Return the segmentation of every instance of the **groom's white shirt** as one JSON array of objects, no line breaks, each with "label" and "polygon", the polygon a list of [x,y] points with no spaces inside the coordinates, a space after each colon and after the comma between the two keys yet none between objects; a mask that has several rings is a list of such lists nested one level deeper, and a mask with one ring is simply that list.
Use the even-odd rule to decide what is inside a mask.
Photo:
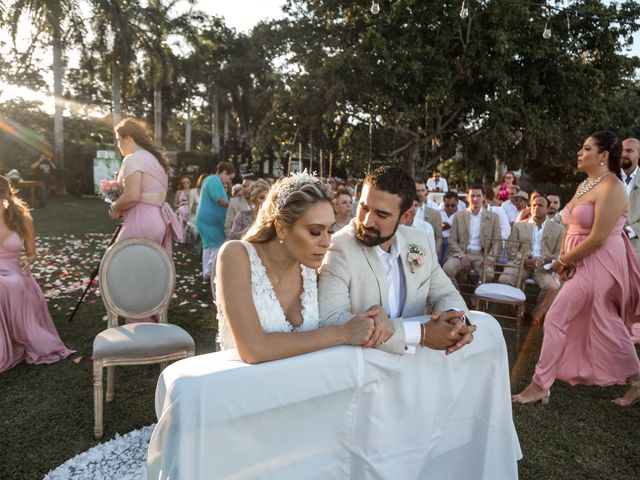
[{"label": "groom's white shirt", "polygon": [[[414,349],[420,340],[415,338],[415,328],[419,329],[418,322],[405,326],[403,319],[423,315],[432,310],[443,311],[451,308],[464,311],[469,315],[464,301],[438,263],[435,246],[424,233],[411,227],[399,226],[394,239],[398,277],[404,278],[405,288],[403,292],[394,279],[396,274],[393,268],[388,270],[377,251],[377,247],[368,247],[355,238],[355,220],[335,234],[320,271],[319,292],[320,326],[344,324],[353,317],[353,311],[361,312],[376,304],[382,306],[389,315],[394,327],[394,335],[378,348],[391,353],[403,354]],[[411,270],[407,255],[411,244],[418,246],[425,252],[423,265]],[[394,298],[398,298],[398,311],[390,310],[390,291],[395,291]]]}]

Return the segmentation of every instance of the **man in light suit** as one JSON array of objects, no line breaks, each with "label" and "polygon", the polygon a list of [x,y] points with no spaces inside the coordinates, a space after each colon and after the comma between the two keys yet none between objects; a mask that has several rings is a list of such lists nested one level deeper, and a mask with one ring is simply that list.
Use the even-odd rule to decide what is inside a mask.
[{"label": "man in light suit", "polygon": [[628,138],[623,141],[623,150],[621,158],[622,174],[622,178],[628,193],[629,201],[629,211],[625,230],[631,242],[637,257],[640,258],[640,184],[638,177],[639,170],[638,163],[640,156],[640,141],[634,138]]},{"label": "man in light suit", "polygon": [[[491,239],[501,239],[501,229],[499,215],[482,208],[484,198],[482,185],[473,185],[469,188],[468,197],[470,204],[467,209],[457,212],[454,217],[449,238],[449,257],[443,267],[444,271],[458,289],[456,277],[462,271],[468,275],[473,271],[481,278],[484,264],[484,252],[491,248]],[[486,281],[490,282],[493,278],[493,270],[490,264],[487,268],[487,276]],[[494,254],[499,252],[490,252]]]},{"label": "man in light suit", "polygon": [[443,240],[441,215],[438,205],[431,202],[428,198],[429,189],[427,187],[423,179],[419,178],[415,180],[416,196],[419,203],[416,213],[416,216],[430,224],[433,227],[436,245],[436,250],[438,256],[442,249]]},{"label": "man in light suit", "polygon": [[[550,263],[559,257],[565,228],[547,218],[547,207],[549,203],[548,199],[542,195],[537,195],[531,203],[531,218],[527,221],[514,223],[509,240],[524,241],[528,244],[529,255],[525,262],[521,281],[532,278],[541,290],[531,316],[533,322],[539,323],[552,303],[559,288],[550,270],[545,270],[544,265]],[[498,282],[504,284],[517,287],[517,269],[506,267]]]},{"label": "man in light suit", "polygon": [[[368,346],[377,346],[390,353],[414,352],[419,345],[452,352],[471,342],[474,328],[461,320],[468,312],[464,301],[440,267],[433,244],[422,231],[402,225],[409,219],[416,186],[410,176],[400,167],[381,167],[368,175],[365,181],[356,216],[351,223],[333,236],[332,243],[320,270],[319,299],[321,326],[343,324],[353,316],[352,311],[362,312],[375,305],[381,306],[380,316],[376,318],[376,329]],[[423,316],[428,310],[433,312],[431,322],[403,321],[409,317]]]}]

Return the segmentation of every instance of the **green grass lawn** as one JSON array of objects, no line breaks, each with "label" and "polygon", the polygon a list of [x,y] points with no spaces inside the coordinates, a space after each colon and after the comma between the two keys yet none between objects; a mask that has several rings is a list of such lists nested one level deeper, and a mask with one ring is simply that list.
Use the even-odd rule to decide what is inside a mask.
[{"label": "green grass lawn", "polygon": [[[34,214],[39,241],[40,264],[34,273],[49,298],[49,307],[59,332],[67,346],[78,351],[84,357],[79,364],[67,360],[51,365],[30,366],[23,363],[0,376],[0,480],[40,479],[49,471],[76,454],[94,446],[91,353],[93,337],[106,326],[102,302],[95,292],[89,295],[74,321],[69,323],[67,319],[81,292],[82,281],[97,264],[115,226],[107,216],[105,204],[98,199],[53,200],[46,209],[37,209]],[[623,409],[615,406],[609,401],[623,392],[623,388],[574,387],[558,382],[553,389],[550,405],[514,406],[514,416],[524,455],[520,465],[520,478],[535,480],[560,479],[617,479],[638,478],[640,470],[640,408]],[[176,294],[170,312],[170,321],[183,327],[194,337],[198,354],[213,351],[216,322],[210,293],[199,277],[199,258],[178,246],[174,256],[177,274]],[[105,403],[105,442],[113,437],[155,422],[154,395],[159,366],[117,368],[114,402]],[[542,336],[537,331],[531,338],[532,348],[514,388],[518,391],[526,385],[532,373]]]}]

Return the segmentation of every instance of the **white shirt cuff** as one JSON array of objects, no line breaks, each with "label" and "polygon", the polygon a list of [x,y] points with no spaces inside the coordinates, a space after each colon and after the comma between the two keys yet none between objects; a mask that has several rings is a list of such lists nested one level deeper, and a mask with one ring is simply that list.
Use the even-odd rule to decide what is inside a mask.
[{"label": "white shirt cuff", "polygon": [[636,238],[637,236],[633,229],[629,226],[625,226],[625,230],[626,230],[630,239],[632,238]]},{"label": "white shirt cuff", "polygon": [[405,339],[405,352],[413,355],[416,351],[417,347],[420,343],[421,337],[421,322],[417,321],[404,321]]}]

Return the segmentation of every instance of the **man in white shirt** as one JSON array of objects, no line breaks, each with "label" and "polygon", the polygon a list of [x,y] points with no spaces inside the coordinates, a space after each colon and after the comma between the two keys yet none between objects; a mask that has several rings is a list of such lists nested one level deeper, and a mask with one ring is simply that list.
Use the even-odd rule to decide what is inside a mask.
[{"label": "man in white shirt", "polygon": [[451,225],[455,214],[458,211],[459,201],[457,193],[451,191],[444,194],[443,205],[441,210],[442,228],[442,234],[443,240],[442,247],[439,258],[439,262],[441,266],[445,263],[449,255],[449,248],[448,243]]},{"label": "man in white shirt", "polygon": [[240,211],[246,211],[251,209],[249,203],[249,187],[256,179],[256,177],[252,175],[245,175],[242,180],[242,194],[230,199],[225,218],[225,238],[229,238],[235,217]]},{"label": "man in white shirt", "polygon": [[427,237],[435,250],[435,237],[433,228],[430,223],[423,220],[416,215],[417,210],[419,203],[416,195],[410,211],[410,214],[403,224],[403,225],[415,228],[423,232]]},{"label": "man in white shirt", "polygon": [[427,183],[427,187],[430,192],[441,192],[445,193],[448,192],[448,184],[446,179],[441,177],[440,173],[436,170],[433,170],[432,177],[428,179]]},{"label": "man in white shirt", "polygon": [[509,200],[504,201],[501,206],[507,215],[510,224],[513,224],[516,220],[519,211],[515,203],[514,199],[515,195],[519,192],[519,187],[516,185],[511,185],[508,187],[509,191]]},{"label": "man in white shirt", "polygon": [[637,257],[640,258],[640,185],[638,181],[638,163],[640,156],[640,141],[634,138],[628,138],[623,141],[623,150],[621,158],[621,163],[622,169],[621,176],[629,197],[629,211],[625,231],[631,242]]},{"label": "man in white shirt", "polygon": [[[457,288],[457,276],[461,271],[468,275],[474,273],[476,277],[481,278],[484,266],[484,252],[488,249],[494,248],[492,244],[492,239],[501,239],[500,221],[497,214],[490,212],[482,207],[484,198],[482,185],[472,185],[468,192],[469,208],[458,212],[454,216],[449,238],[449,257],[442,268]],[[490,282],[493,278],[493,270],[491,265],[487,265],[487,276],[486,281]]]},{"label": "man in white shirt", "polygon": [[[528,242],[529,255],[525,262],[521,280],[532,278],[541,290],[538,296],[536,305],[531,315],[531,322],[540,323],[551,305],[560,287],[553,277],[551,270],[547,270],[543,267],[549,264],[559,256],[564,232],[564,228],[548,219],[547,212],[548,198],[542,195],[538,195],[532,200],[531,209],[531,218],[527,221],[517,222],[513,225],[510,240]],[[507,267],[498,280],[499,283],[519,287],[516,283],[518,270],[514,268]]]},{"label": "man in white shirt", "polygon": [[416,213],[417,217],[429,223],[433,227],[436,244],[436,251],[439,253],[442,249],[442,235],[441,218],[439,208],[435,203],[428,199],[428,194],[429,192],[423,179],[419,178],[415,180],[416,197],[419,203]]}]

